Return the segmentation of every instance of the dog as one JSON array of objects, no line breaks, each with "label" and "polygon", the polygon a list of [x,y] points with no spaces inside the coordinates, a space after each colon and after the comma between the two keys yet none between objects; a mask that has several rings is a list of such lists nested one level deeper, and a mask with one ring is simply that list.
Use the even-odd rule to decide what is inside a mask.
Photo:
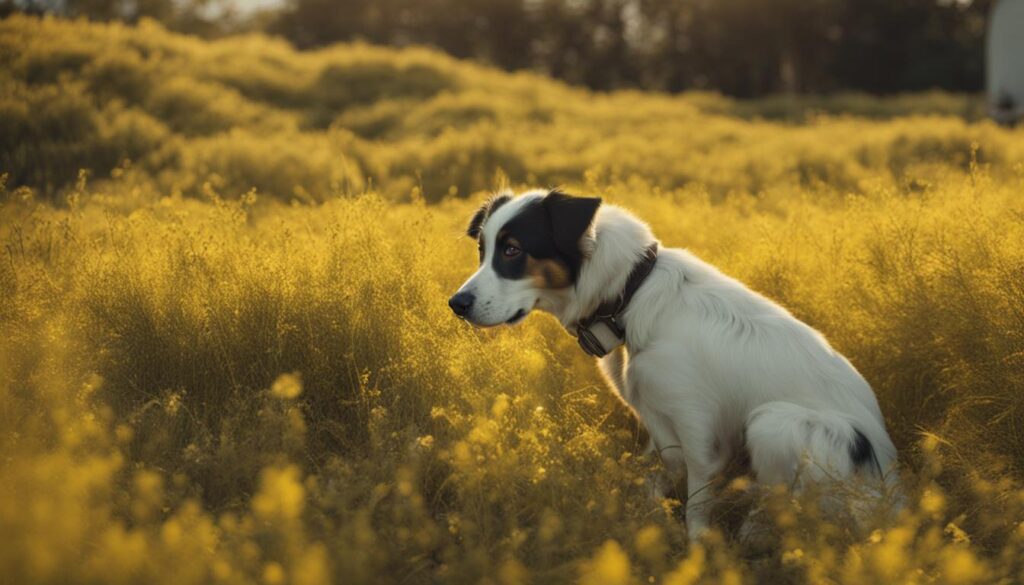
[{"label": "dog", "polygon": [[713,490],[705,489],[726,464],[745,450],[756,482],[766,485],[785,484],[795,487],[824,479],[876,478],[887,482],[896,464],[896,449],[888,434],[875,394],[860,373],[815,330],[776,304],[683,249],[663,249],[646,224],[628,212],[594,197],[575,197],[556,190],[533,190],[517,196],[505,192],[488,199],[472,217],[466,233],[478,242],[480,266],[448,301],[457,316],[479,327],[519,323],[535,309],[553,314],[579,342],[584,351],[597,357],[603,376],[648,430],[652,449],[661,455],[668,482],[686,481],[685,523],[689,537],[694,540],[707,530]]}]

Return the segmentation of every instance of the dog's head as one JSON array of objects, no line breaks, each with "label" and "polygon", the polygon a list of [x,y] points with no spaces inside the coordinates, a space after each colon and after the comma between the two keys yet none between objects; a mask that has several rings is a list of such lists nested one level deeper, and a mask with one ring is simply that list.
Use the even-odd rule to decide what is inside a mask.
[{"label": "dog's head", "polygon": [[529,192],[519,196],[499,195],[487,200],[472,217],[466,233],[479,244],[480,267],[449,300],[449,305],[458,316],[478,326],[489,326],[518,323],[544,299],[572,287],[593,244],[593,235],[590,228],[601,202],[599,198],[573,197],[557,191],[545,192]]}]

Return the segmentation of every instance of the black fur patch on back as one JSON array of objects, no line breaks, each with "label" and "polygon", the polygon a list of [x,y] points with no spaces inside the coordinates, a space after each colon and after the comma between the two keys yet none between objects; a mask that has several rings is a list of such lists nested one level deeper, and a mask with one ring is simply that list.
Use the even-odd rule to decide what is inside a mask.
[{"label": "black fur patch on back", "polygon": [[473,238],[478,238],[482,228],[488,217],[504,204],[511,200],[511,197],[507,195],[495,195],[484,202],[471,219],[467,229],[467,235]]},{"label": "black fur patch on back", "polygon": [[858,429],[854,427],[855,438],[849,447],[849,452],[851,459],[855,466],[859,468],[870,465],[878,474],[881,477],[883,473],[872,445],[866,436]]}]

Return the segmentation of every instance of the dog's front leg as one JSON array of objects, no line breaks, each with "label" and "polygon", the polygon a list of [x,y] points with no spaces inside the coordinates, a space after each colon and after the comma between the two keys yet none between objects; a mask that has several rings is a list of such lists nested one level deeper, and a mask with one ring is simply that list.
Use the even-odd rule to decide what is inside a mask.
[{"label": "dog's front leg", "polygon": [[654,499],[660,501],[668,498],[672,498],[678,501],[683,499],[681,493],[675,488],[686,474],[686,465],[679,446],[673,446],[659,449],[652,441],[651,449],[656,453],[662,464],[662,470],[648,478],[651,488],[650,492]]},{"label": "dog's front leg", "polygon": [[723,452],[718,448],[710,426],[707,424],[707,416],[701,408],[694,408],[673,420],[676,435],[682,438],[682,451],[685,462],[687,478],[687,495],[685,504],[687,533],[691,541],[699,539],[708,528],[711,509],[714,494],[713,481],[724,465]]},{"label": "dog's front leg", "polygon": [[650,437],[650,441],[646,451],[652,454],[661,461],[663,470],[648,477],[648,484],[650,488],[650,495],[657,500],[662,500],[669,497],[678,497],[674,492],[675,486],[683,477],[686,472],[686,465],[682,447],[672,428],[671,422],[662,415],[655,413],[640,414]]},{"label": "dog's front leg", "polygon": [[721,465],[705,455],[706,450],[700,447],[708,443],[697,437],[688,437],[690,444],[682,445],[669,419],[662,414],[648,415],[647,429],[651,437],[651,448],[660,457],[665,471],[650,479],[652,496],[660,500],[673,495],[672,490],[685,473],[686,479],[686,500],[685,504],[687,533],[691,540],[696,540],[707,530],[713,497],[712,482]]},{"label": "dog's front leg", "polygon": [[688,537],[692,541],[697,540],[708,528],[712,499],[712,481],[717,470],[711,465],[704,461],[699,461],[687,458],[687,479],[686,524]]}]

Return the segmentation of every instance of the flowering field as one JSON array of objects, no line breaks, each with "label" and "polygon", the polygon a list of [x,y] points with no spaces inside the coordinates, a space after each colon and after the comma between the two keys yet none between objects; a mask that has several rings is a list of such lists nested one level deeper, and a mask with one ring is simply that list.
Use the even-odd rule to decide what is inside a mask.
[{"label": "flowering field", "polygon": [[[172,34],[147,21],[135,28],[13,17],[0,21],[0,358],[0,571],[10,583],[701,583],[1024,583],[1024,133],[979,120],[976,98],[935,94],[880,99],[858,96],[739,103],[714,95],[593,94],[528,74],[506,74],[418,49],[395,51],[354,44],[301,54],[280,42],[257,36],[205,42]],[[452,317],[444,301],[476,264],[476,249],[461,231],[480,197],[500,183],[553,185],[627,206],[649,221],[665,245],[688,248],[786,306],[827,335],[873,384],[901,455],[906,505],[857,524],[819,510],[814,497],[755,490],[740,477],[723,489],[731,495],[711,539],[688,546],[678,500],[653,501],[644,485],[659,463],[643,455],[644,431],[602,384],[592,363],[552,319],[537,315],[516,329],[472,330]],[[769,542],[756,547],[736,536],[734,516],[752,507],[769,520]]]}]

